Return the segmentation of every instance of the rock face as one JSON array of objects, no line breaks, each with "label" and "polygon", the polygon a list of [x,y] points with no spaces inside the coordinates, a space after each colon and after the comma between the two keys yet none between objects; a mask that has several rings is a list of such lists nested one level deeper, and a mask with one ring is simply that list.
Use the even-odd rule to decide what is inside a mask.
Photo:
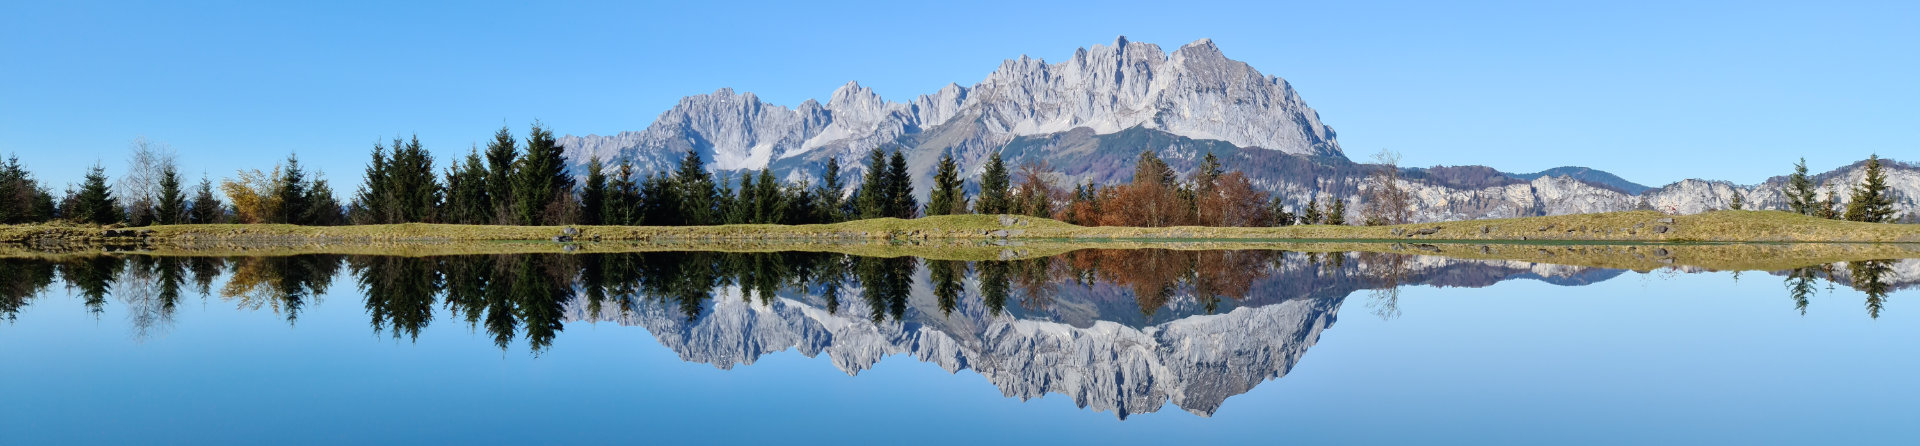
[{"label": "rock face", "polygon": [[[1056,186],[1085,183],[1112,184],[1127,181],[1140,151],[1153,151],[1180,172],[1190,171],[1206,153],[1213,153],[1295,208],[1309,201],[1349,200],[1348,210],[1357,214],[1368,166],[1346,159],[1334,132],[1284,79],[1263,74],[1244,63],[1227,58],[1211,40],[1194,41],[1169,53],[1156,45],[1121,39],[1079,50],[1066,60],[1054,63],[1026,57],[1007,60],[971,88],[954,84],[903,102],[890,102],[854,81],[835,89],[824,105],[812,99],[790,108],[728,89],[685,98],[641,131],[559,138],[579,175],[590,156],[614,163],[630,161],[643,173],[669,171],[688,150],[697,153],[716,171],[771,169],[784,181],[816,180],[823,163],[840,163],[847,179],[863,174],[865,152],[876,147],[896,147],[906,153],[916,192],[924,203],[937,158],[950,152],[970,174],[977,174],[988,157],[1001,153],[1013,164],[1042,160],[1057,171]],[[1784,177],[1751,186],[1691,179],[1651,189],[1602,171],[1570,166],[1520,175],[1477,166],[1406,169],[1407,187],[1415,194],[1417,222],[1596,212],[1646,208],[1691,213],[1727,208],[1734,194],[1742,195],[1749,209],[1781,209]],[[1920,168],[1889,162],[1890,181],[1902,214],[1920,209]],[[1819,176],[1840,185],[1858,184],[1861,170],[1858,164]]]},{"label": "rock face", "polygon": [[[1483,262],[1431,256],[1340,255],[1344,259],[1329,267],[1326,258],[1293,253],[1277,259],[1244,299],[1221,302],[1211,311],[1186,288],[1146,320],[1129,285],[1084,284],[1064,277],[1047,286],[1048,309],[1012,308],[996,314],[984,305],[976,278],[950,314],[941,310],[925,268],[916,271],[905,315],[893,321],[875,315],[864,305],[834,306],[823,301],[824,289],[787,289],[774,299],[749,298],[737,286],[720,289],[698,316],[690,319],[671,305],[638,305],[626,313],[596,313],[580,298],[564,307],[568,321],[606,321],[644,327],[685,361],[708,363],[723,369],[752,364],[761,356],[790,349],[812,358],[825,354],[834,367],[854,376],[890,356],[909,356],[953,372],[968,370],[983,375],[1006,396],[1027,399],[1059,393],[1081,406],[1122,416],[1159,410],[1168,403],[1200,415],[1212,415],[1226,399],[1286,374],[1333,324],[1342,303],[1355,291],[1386,287],[1374,275],[1387,268],[1398,271],[1404,285],[1485,286],[1512,279],[1535,279],[1565,285],[1593,283],[1619,275],[1619,270],[1514,262]],[[860,296],[858,287],[841,290],[838,296]]]},{"label": "rock face", "polygon": [[887,102],[865,87],[851,82],[834,91],[825,106],[811,100],[792,108],[762,102],[751,93],[737,94],[729,89],[685,98],[641,132],[562,137],[569,158],[579,163],[593,155],[605,160],[633,160],[641,167],[663,166],[692,149],[720,170],[769,168],[773,161],[826,151],[812,158],[836,160],[856,169],[859,155],[882,144],[903,143],[920,148],[982,153],[1019,136],[1051,134],[1085,127],[1105,134],[1136,127],[1301,155],[1341,156],[1335,134],[1282,78],[1263,75],[1246,64],[1226,58],[1211,40],[1199,40],[1169,53],[1152,44],[1127,41],[1123,36],[1110,46],[1096,45],[1056,64],[1026,57],[1007,61],[973,88],[952,85],[905,102]]}]

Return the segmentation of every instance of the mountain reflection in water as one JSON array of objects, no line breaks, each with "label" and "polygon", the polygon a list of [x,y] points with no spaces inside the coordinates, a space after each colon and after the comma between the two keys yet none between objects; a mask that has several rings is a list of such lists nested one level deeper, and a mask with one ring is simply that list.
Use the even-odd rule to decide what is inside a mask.
[{"label": "mountain reflection in water", "polygon": [[[851,375],[869,369],[888,355],[906,354],[950,371],[970,370],[986,377],[1007,396],[1028,399],[1051,393],[1069,396],[1081,407],[1127,415],[1158,410],[1169,402],[1196,414],[1211,415],[1228,398],[1285,374],[1333,323],[1344,300],[1359,290],[1371,314],[1395,318],[1399,286],[1480,287],[1520,278],[1573,287],[1613,279],[1624,270],[1512,261],[1471,260],[1392,253],[1326,253],[1271,251],[1140,250],[1079,250],[1058,256],[1006,261],[967,261],[868,257],[818,252],[557,254],[420,257],[315,255],[217,258],[213,257],[97,256],[60,260],[0,259],[0,315],[11,320],[58,281],[97,315],[113,300],[125,306],[136,337],[163,336],[185,295],[213,296],[244,310],[266,310],[297,326],[302,313],[340,283],[342,266],[361,296],[373,332],[413,340],[432,323],[466,324],[506,350],[521,338],[536,355],[549,349],[569,324],[606,322],[643,327],[683,359],[729,369],[790,348],[812,358],[825,353],[835,366]],[[1873,260],[1810,266],[1779,272],[1794,309],[1802,312],[1819,287],[1850,286],[1865,293],[1867,315],[1878,318],[1890,291],[1917,283],[1920,261]]]}]

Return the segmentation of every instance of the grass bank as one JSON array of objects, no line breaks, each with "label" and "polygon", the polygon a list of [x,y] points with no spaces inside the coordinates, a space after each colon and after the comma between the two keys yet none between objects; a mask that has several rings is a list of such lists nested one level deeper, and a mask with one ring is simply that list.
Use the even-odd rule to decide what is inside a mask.
[{"label": "grass bank", "polygon": [[[1084,227],[1033,217],[976,215],[943,216],[906,220],[888,218],[819,225],[734,225],[681,227],[575,226],[570,242],[630,241],[725,244],[891,242],[922,240],[1032,240],[1053,239],[1082,241],[1276,240],[1474,241],[1542,242],[1873,242],[1920,243],[1920,225],[1873,224],[1819,219],[1780,211],[1723,211],[1672,217],[1654,211],[1623,212],[1366,227],[1313,225],[1266,228],[1179,227],[1157,228],[1119,227]],[[173,225],[132,228],[56,225],[0,226],[0,242],[28,246],[130,243],[183,247],[218,244],[323,244],[328,245],[495,241],[550,241],[566,232],[564,227],[420,224],[319,227],[284,225]]]}]

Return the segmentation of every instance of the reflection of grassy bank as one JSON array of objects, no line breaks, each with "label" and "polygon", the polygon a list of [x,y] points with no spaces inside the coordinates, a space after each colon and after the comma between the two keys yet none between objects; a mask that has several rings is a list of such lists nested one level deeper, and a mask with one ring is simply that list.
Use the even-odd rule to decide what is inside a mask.
[{"label": "reflection of grassy bank", "polygon": [[[1075,226],[1052,220],[1027,217],[971,215],[931,217],[909,220],[887,218],[821,225],[740,225],[673,227],[580,226],[579,240],[714,243],[754,242],[838,242],[884,240],[975,239],[1176,240],[1211,239],[1256,239],[1598,241],[1679,242],[1713,241],[1792,242],[1920,242],[1920,225],[1873,224],[1819,219],[1778,211],[1725,211],[1685,216],[1668,216],[1652,211],[1622,212],[1372,227],[1315,225],[1263,228],[1199,227],[1144,228]],[[314,243],[337,244],[397,242],[496,241],[544,241],[562,233],[560,227],[417,224],[322,227],[282,225],[181,225],[132,228],[114,238],[98,227],[44,225],[0,227],[0,243],[103,243],[139,239],[158,244],[250,243],[257,244]]]},{"label": "reflection of grassy bank", "polygon": [[[1091,249],[1202,251],[1231,250],[1277,250],[1301,252],[1351,252],[1438,256],[1472,260],[1514,261],[1646,271],[1671,266],[1688,266],[1719,270],[1782,270],[1820,264],[1867,260],[1920,258],[1920,244],[1894,243],[1709,243],[1561,242],[1441,242],[1189,240],[1152,241],[1043,239],[1039,240],[915,240],[911,241],[816,243],[761,241],[652,241],[609,241],[568,244],[517,241],[393,242],[332,244],[206,244],[195,246],[126,247],[115,251],[165,256],[280,256],[304,254],[332,254],[416,257],[465,255],[663,252],[688,251],[721,252],[828,252],[870,257],[918,257],[934,260],[1006,260],[1038,258]],[[0,246],[0,258],[32,257],[54,260],[107,254],[99,248],[57,252]]]},{"label": "reflection of grassy bank", "polygon": [[[1733,269],[1767,269],[1842,260],[1920,257],[1920,239],[1920,226],[1840,222],[1771,211],[1736,211],[1674,217],[1644,211],[1377,227],[1305,226],[1270,228],[1173,227],[1169,228],[1081,227],[1046,219],[994,216],[945,216],[911,220],[877,219],[826,225],[737,225],[694,227],[579,227],[569,244],[552,241],[564,228],[542,227],[414,224],[323,227],[280,225],[182,225],[112,230],[78,226],[0,226],[0,254],[17,256],[64,252],[100,252],[103,248],[181,255],[269,255],[303,253],[376,254],[407,256],[560,252],[707,251],[828,251],[870,256],[918,256],[936,259],[973,260],[1033,257],[1090,248],[1237,249],[1391,252],[1647,269],[1674,264]],[[1697,243],[1698,242],[1903,242],[1897,244]]]}]

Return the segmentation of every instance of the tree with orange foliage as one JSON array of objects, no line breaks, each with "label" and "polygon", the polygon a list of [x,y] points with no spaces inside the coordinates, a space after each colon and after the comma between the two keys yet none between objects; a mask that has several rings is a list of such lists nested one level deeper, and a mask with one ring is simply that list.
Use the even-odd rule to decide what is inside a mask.
[{"label": "tree with orange foliage", "polygon": [[1108,188],[1107,208],[1111,210],[1101,216],[1101,224],[1112,226],[1160,227],[1190,224],[1192,206],[1183,196],[1183,191],[1170,167],[1150,151],[1144,151],[1141,155],[1130,184]]},{"label": "tree with orange foliage", "polygon": [[1047,218],[1054,216],[1053,201],[1059,193],[1045,178],[1051,174],[1051,169],[1043,162],[1028,161],[1020,167],[1020,184],[1013,194],[1011,213]]}]

